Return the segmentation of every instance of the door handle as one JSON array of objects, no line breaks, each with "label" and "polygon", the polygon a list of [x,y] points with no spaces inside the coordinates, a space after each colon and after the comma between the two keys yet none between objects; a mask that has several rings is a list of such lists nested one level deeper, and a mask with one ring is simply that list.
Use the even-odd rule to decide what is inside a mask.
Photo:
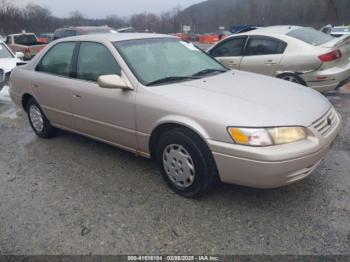
[{"label": "door handle", "polygon": [[275,65],[278,63],[273,61],[273,60],[267,60],[269,61],[265,62],[265,65]]},{"label": "door handle", "polygon": [[230,66],[237,66],[238,64],[234,62],[228,62],[227,64]]},{"label": "door handle", "polygon": [[81,95],[77,94],[73,94],[73,97],[79,99],[81,98]]},{"label": "door handle", "polygon": [[32,84],[32,88],[38,88],[39,86],[40,85],[34,84]]}]

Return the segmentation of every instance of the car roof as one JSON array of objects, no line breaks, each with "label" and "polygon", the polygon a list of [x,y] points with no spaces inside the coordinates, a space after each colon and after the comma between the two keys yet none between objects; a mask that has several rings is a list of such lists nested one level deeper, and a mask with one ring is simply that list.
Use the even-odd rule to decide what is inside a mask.
[{"label": "car roof", "polygon": [[273,26],[261,28],[255,29],[255,30],[244,33],[245,35],[264,34],[269,34],[282,35],[286,35],[293,30],[301,28],[302,27],[298,26],[285,25],[283,26]]},{"label": "car roof", "polygon": [[237,26],[233,26],[230,28],[230,32],[235,33],[239,33],[244,30],[251,28],[260,28],[263,26],[259,25],[239,25]]},{"label": "car roof", "polygon": [[14,36],[27,35],[35,35],[35,33],[31,33],[28,32],[24,33],[19,33],[7,35],[10,36]]},{"label": "car roof", "polygon": [[60,39],[59,41],[102,41],[100,40],[105,41],[114,42],[132,40],[142,39],[161,38],[175,38],[176,40],[176,37],[169,35],[160,34],[146,33],[108,33],[106,34],[102,34],[84,35],[76,36],[65,38]]},{"label": "car roof", "polygon": [[66,30],[79,30],[86,31],[100,29],[112,29],[111,27],[105,26],[69,26],[65,27],[59,28],[55,31]]}]

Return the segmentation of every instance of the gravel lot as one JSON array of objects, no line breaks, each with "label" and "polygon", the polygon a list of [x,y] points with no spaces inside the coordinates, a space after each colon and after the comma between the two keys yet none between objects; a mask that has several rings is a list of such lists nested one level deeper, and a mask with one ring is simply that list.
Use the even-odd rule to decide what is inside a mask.
[{"label": "gravel lot", "polygon": [[61,131],[53,140],[38,139],[31,130],[23,111],[16,110],[11,103],[0,102],[0,254],[182,254],[186,252],[192,254],[349,254],[350,250],[350,94],[343,91],[327,95],[344,117],[344,130],[328,157],[312,176],[298,184],[275,190],[260,190],[222,184],[215,191],[199,200],[185,199],[174,194],[165,186],[160,175],[151,162],[110,146],[76,135]]}]

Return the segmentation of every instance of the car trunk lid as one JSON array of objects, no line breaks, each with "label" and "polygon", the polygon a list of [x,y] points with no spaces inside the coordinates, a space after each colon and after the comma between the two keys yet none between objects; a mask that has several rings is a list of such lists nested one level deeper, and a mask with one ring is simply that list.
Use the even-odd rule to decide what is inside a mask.
[{"label": "car trunk lid", "polygon": [[[328,54],[331,54],[332,52],[336,52],[340,51],[341,55],[341,57],[330,61],[323,61],[323,63],[321,67],[322,69],[326,69],[331,68],[336,66],[339,67],[348,65],[350,61],[350,36],[345,36],[340,38],[336,38],[326,43],[319,46],[321,48],[321,52],[320,56]],[[338,56],[336,55],[339,55],[334,53],[333,55]]]}]

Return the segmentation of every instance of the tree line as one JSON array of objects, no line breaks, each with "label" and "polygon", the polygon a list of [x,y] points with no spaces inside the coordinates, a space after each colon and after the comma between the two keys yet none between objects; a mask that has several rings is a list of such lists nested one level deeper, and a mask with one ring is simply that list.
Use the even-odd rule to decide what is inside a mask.
[{"label": "tree line", "polygon": [[229,28],[234,25],[250,24],[267,26],[270,25],[293,25],[312,26],[318,28],[328,24],[337,25],[350,25],[350,0],[208,0],[208,1],[192,6],[182,12],[182,16],[186,18],[186,23],[194,26],[199,31],[211,31],[216,30],[220,25]]},{"label": "tree line", "polygon": [[127,27],[133,27],[138,30],[143,31],[147,30],[153,32],[171,33],[180,31],[180,24],[179,15],[182,10],[178,7],[174,8],[170,11],[159,14],[146,13],[136,14],[129,17],[122,17],[117,14],[106,17],[102,19],[93,19],[85,17],[80,11],[74,11],[70,13],[69,17],[65,18],[60,18],[53,15],[49,8],[35,4],[29,4],[23,8],[14,5],[6,0],[0,0],[0,34],[5,35],[13,33],[18,33],[23,31],[39,33],[53,32],[57,28],[68,26],[100,26],[107,25],[116,29]]},{"label": "tree line", "polygon": [[174,8],[170,11],[159,14],[147,13],[135,14],[129,17],[122,17],[117,14],[100,19],[96,19],[86,18],[83,14],[78,11],[72,12],[68,18],[60,18],[53,15],[50,9],[46,7],[34,4],[29,4],[23,8],[14,5],[6,0],[1,0],[0,5],[0,34],[3,35],[20,32],[24,30],[37,33],[52,32],[58,28],[66,26],[87,26],[92,25],[96,26],[107,25],[114,28],[133,27],[137,30],[164,33],[173,33],[181,31],[182,25],[190,25],[193,31],[201,33],[215,31],[220,25],[229,28],[234,25],[249,24],[267,25],[286,24],[308,25],[318,27],[327,24],[350,24],[350,0],[344,0],[253,0],[209,0],[192,6],[184,10],[179,7]]}]

